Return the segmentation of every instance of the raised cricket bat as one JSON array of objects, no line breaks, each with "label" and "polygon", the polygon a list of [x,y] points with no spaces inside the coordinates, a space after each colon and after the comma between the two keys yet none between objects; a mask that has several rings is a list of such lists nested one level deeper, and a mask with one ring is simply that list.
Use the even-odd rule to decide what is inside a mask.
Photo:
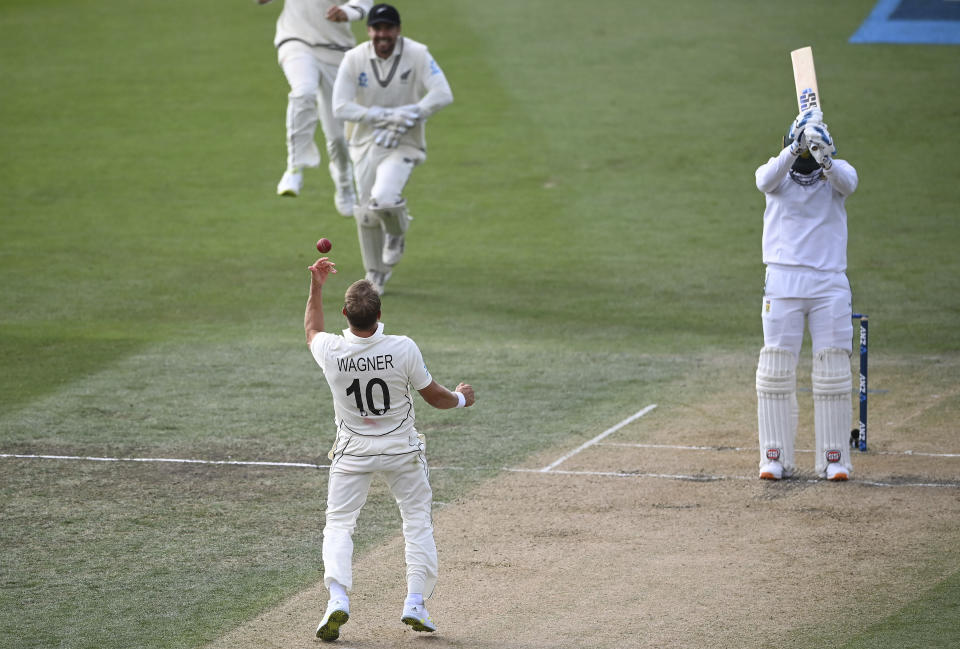
[{"label": "raised cricket bat", "polygon": [[822,110],[816,76],[812,50],[810,46],[791,51],[791,57],[793,68],[798,105],[801,113],[811,108],[818,108]]}]

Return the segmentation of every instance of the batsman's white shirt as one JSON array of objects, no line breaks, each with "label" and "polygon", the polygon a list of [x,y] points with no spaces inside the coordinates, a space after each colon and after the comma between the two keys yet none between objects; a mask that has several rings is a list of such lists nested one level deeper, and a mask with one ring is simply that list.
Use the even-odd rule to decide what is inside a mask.
[{"label": "batsman's white shirt", "polygon": [[311,353],[323,372],[333,396],[338,439],[345,433],[370,437],[391,437],[406,438],[414,431],[415,416],[411,387],[416,390],[425,389],[433,380],[424,363],[421,352],[414,341],[403,335],[385,335],[383,323],[378,323],[377,332],[366,338],[356,336],[347,329],[340,335],[319,332],[310,343]]},{"label": "batsman's white shirt", "polygon": [[846,161],[834,159],[832,169],[824,173],[826,179],[804,186],[791,179],[788,171],[796,159],[786,148],[756,170],[756,187],[765,194],[766,202],[762,240],[763,263],[785,266],[795,266],[827,272],[842,272],[846,271],[847,223],[845,200],[856,188],[858,180],[856,170]]},{"label": "batsman's white shirt", "polygon": [[376,54],[372,43],[367,41],[348,51],[344,56],[334,85],[333,100],[334,113],[337,117],[354,123],[349,140],[350,147],[364,147],[372,144],[375,125],[360,123],[370,106],[378,106],[387,108],[418,104],[422,118],[402,135],[399,144],[411,146],[426,151],[424,120],[453,101],[452,92],[443,72],[431,55],[426,45],[402,36],[397,39],[393,53],[386,59],[380,59]]},{"label": "batsman's white shirt", "polygon": [[274,45],[279,48],[283,43],[293,40],[300,41],[313,47],[317,57],[325,62],[337,65],[346,51],[355,46],[356,40],[348,22],[332,22],[325,17],[330,7],[339,6],[345,11],[351,22],[365,18],[374,0],[352,0],[348,2],[329,0],[286,0],[277,21]]}]

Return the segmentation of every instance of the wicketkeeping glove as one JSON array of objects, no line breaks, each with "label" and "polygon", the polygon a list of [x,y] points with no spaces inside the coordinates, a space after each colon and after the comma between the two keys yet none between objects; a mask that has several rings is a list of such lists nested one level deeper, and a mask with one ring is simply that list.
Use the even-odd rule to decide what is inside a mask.
[{"label": "wicketkeeping glove", "polygon": [[398,144],[401,136],[407,129],[400,127],[398,128],[386,127],[384,128],[378,128],[374,130],[374,142],[378,145],[388,148],[395,148]]},{"label": "wicketkeeping glove", "polygon": [[396,108],[386,108],[379,106],[370,106],[361,121],[368,124],[372,124],[377,128],[386,128],[392,126],[401,126],[407,128],[414,126],[419,118],[419,108],[415,105]]},{"label": "wicketkeeping glove", "polygon": [[815,158],[818,164],[824,169],[829,170],[832,166],[832,156],[837,154],[834,142],[827,129],[827,124],[817,123],[819,124],[808,125],[804,130],[804,136],[807,141],[811,155]]}]

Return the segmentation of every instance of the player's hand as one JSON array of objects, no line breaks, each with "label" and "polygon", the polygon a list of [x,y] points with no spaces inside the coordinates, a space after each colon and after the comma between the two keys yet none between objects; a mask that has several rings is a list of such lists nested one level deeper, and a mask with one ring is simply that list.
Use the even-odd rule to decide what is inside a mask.
[{"label": "player's hand", "polygon": [[406,132],[406,128],[400,127],[387,127],[374,130],[374,142],[377,144],[386,148],[394,148],[399,144],[400,136]]},{"label": "player's hand", "polygon": [[464,394],[465,400],[465,407],[468,407],[475,403],[475,394],[471,385],[464,383],[459,383],[454,391]]},{"label": "player's hand", "polygon": [[420,104],[411,104],[407,105],[401,106],[394,110],[417,122],[416,121],[422,118]]},{"label": "player's hand", "polygon": [[338,6],[334,6],[329,8],[326,14],[326,19],[332,22],[348,22],[349,19],[345,11]]},{"label": "player's hand", "polygon": [[790,145],[790,151],[793,156],[799,156],[808,150],[807,142],[805,136],[804,131],[800,131],[798,136],[794,138]]},{"label": "player's hand", "polygon": [[[821,110],[817,108],[812,108],[799,113],[791,125],[788,132],[788,138],[796,142],[801,143],[803,132],[807,126],[822,123],[823,115]],[[800,152],[806,149],[805,145],[801,144]]]},{"label": "player's hand", "polygon": [[334,262],[330,261],[330,259],[326,257],[321,257],[312,265],[307,268],[311,272],[312,280],[322,286],[325,282],[329,274],[333,274],[337,273]]},{"label": "player's hand", "polygon": [[811,154],[822,168],[829,170],[832,166],[832,156],[836,154],[835,144],[828,130],[826,124],[818,123],[819,124],[809,125],[804,129],[804,135],[808,143],[809,150]]}]

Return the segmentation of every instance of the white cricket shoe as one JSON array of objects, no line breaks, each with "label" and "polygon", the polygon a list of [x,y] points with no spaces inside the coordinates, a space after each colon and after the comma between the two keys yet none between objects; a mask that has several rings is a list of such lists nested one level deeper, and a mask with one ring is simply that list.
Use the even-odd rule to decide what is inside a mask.
[{"label": "white cricket shoe", "polygon": [[330,642],[338,639],[339,635],[339,628],[349,620],[349,602],[345,599],[331,599],[328,603],[325,615],[317,629],[316,636],[325,641]]},{"label": "white cricket shoe", "polygon": [[784,473],[783,466],[778,460],[770,460],[763,464],[760,469],[759,478],[769,480],[778,480],[782,479]]},{"label": "white cricket shoe", "polygon": [[405,603],[402,614],[401,621],[410,626],[414,631],[423,632],[434,632],[437,628],[423,604],[415,605]]},{"label": "white cricket shoe", "polygon": [[827,465],[826,472],[826,479],[830,481],[847,481],[849,478],[849,472],[845,466],[837,462],[832,462]]},{"label": "white cricket shoe", "polygon": [[382,296],[385,291],[385,285],[392,274],[392,271],[385,272],[371,271],[367,271],[365,279],[371,282],[378,294]]},{"label": "white cricket shoe", "polygon": [[302,187],[303,179],[302,172],[287,170],[283,175],[277,187],[277,194],[281,196],[298,197]]},{"label": "white cricket shoe", "polygon": [[385,265],[392,266],[396,265],[401,259],[404,253],[405,239],[404,235],[393,235],[386,233],[382,255],[382,261]]},{"label": "white cricket shoe", "polygon": [[354,187],[352,166],[349,167],[346,174],[342,174],[332,162],[328,167],[335,184],[335,195],[334,200],[337,211],[344,217],[353,217],[355,208],[357,204],[356,195]]}]

